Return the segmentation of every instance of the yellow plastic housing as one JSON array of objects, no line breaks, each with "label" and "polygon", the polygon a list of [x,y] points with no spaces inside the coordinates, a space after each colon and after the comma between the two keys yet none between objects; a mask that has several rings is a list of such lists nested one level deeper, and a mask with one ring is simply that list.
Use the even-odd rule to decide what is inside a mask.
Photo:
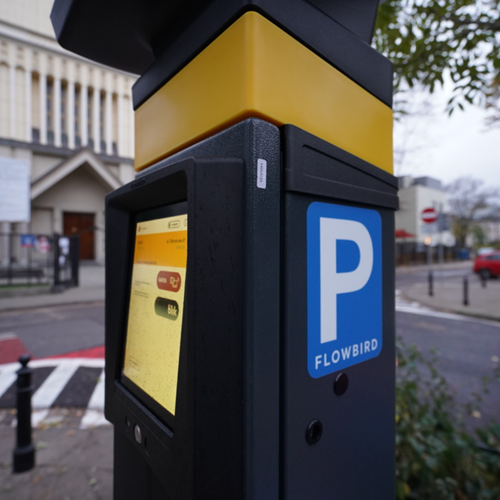
[{"label": "yellow plastic housing", "polygon": [[247,118],[257,117],[277,125],[293,124],[351,153],[388,172],[393,173],[392,144],[392,112],[390,108],[258,13],[248,11],[224,32],[201,53],[135,111],[135,169],[139,171],[180,150]]}]

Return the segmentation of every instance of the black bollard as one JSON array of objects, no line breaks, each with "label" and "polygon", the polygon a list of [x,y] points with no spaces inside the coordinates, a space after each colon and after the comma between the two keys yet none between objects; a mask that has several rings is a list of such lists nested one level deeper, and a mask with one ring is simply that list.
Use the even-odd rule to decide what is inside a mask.
[{"label": "black bollard", "polygon": [[432,271],[429,271],[428,276],[428,295],[432,297],[434,295],[433,286],[433,275]]},{"label": "black bollard", "polygon": [[469,304],[469,299],[468,282],[468,278],[466,277],[464,277],[463,282],[463,304],[464,306],[468,306]]},{"label": "black bollard", "polygon": [[30,359],[29,354],[24,354],[18,359],[22,366],[17,372],[17,440],[16,447],[13,453],[13,473],[21,473],[31,470],[35,464],[35,449],[32,440],[31,411],[31,397],[32,389],[31,385],[32,373],[32,369],[27,366]]},{"label": "black bollard", "polygon": [[480,277],[482,288],[486,288],[487,286],[487,278],[486,273],[480,273]]}]

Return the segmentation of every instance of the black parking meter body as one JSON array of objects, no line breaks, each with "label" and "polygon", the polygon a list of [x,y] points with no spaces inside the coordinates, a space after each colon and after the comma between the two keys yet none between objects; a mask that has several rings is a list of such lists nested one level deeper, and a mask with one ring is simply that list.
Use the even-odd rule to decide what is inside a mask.
[{"label": "black parking meter body", "polygon": [[[289,499],[372,498],[374,490],[381,499],[392,495],[394,486],[394,330],[393,211],[398,201],[393,177],[292,126],[281,130],[260,120],[247,120],[149,169],[134,182],[107,196],[107,360],[106,415],[115,425],[115,498],[137,498],[138,492],[151,491],[151,498],[285,498]],[[349,389],[340,397],[333,392],[337,372],[314,380],[307,371],[307,208],[315,202],[367,208],[379,212],[383,229],[383,350],[376,358],[344,370],[349,378]],[[130,286],[132,214],[155,207],[186,202],[189,225],[185,309],[180,358],[176,417],[171,429],[120,382],[127,303]],[[323,432],[318,442],[310,446],[306,439],[307,426],[316,418],[322,422]],[[258,188],[258,160],[267,161],[266,188]],[[142,443],[136,442],[134,426],[141,426]],[[320,155],[314,164],[307,156],[308,150]],[[324,176],[311,179],[306,173],[312,169]],[[359,471],[369,471],[360,482]]]},{"label": "black parking meter body", "polygon": [[[378,1],[329,2],[294,0],[225,1],[147,4],[130,0],[119,3],[74,0],[54,3],[53,20],[59,40],[68,48],[97,61],[143,73],[133,89],[136,112],[136,179],[106,197],[106,416],[114,425],[114,495],[116,500],[140,499],[345,500],[395,497],[394,452],[395,347],[394,296],[394,211],[397,207],[397,183],[392,174],[391,64],[369,47]],[[125,29],[110,40],[105,30],[114,14]],[[171,254],[183,254],[182,264],[161,268],[160,261]],[[176,349],[164,351],[174,324],[179,340]],[[154,267],[146,280],[136,273],[139,265]],[[168,379],[173,399],[156,390]],[[85,40],[80,31],[92,23],[93,40]],[[165,329],[148,327],[152,319],[164,322]],[[170,279],[183,284],[183,293],[168,284]],[[181,233],[169,237],[170,225]]]}]

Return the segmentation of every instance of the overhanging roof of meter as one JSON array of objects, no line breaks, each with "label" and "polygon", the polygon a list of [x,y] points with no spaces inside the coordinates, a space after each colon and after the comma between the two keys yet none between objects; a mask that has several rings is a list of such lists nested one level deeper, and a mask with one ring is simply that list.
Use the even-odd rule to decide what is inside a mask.
[{"label": "overhanging roof of meter", "polygon": [[137,107],[189,62],[246,11],[254,10],[259,12],[388,105],[392,103],[392,67],[389,61],[370,47],[379,0],[54,0],[51,18],[58,42],[68,50],[100,63],[125,71],[142,75],[134,87],[134,106]]}]

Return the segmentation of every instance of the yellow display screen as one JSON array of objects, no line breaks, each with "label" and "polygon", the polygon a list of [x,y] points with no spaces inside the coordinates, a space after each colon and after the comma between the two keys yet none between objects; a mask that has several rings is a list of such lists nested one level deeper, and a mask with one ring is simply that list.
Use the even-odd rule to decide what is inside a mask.
[{"label": "yellow display screen", "polygon": [[175,415],[185,289],[187,254],[187,214],[136,222],[127,331],[123,369],[123,374],[147,395],[171,414]]}]

